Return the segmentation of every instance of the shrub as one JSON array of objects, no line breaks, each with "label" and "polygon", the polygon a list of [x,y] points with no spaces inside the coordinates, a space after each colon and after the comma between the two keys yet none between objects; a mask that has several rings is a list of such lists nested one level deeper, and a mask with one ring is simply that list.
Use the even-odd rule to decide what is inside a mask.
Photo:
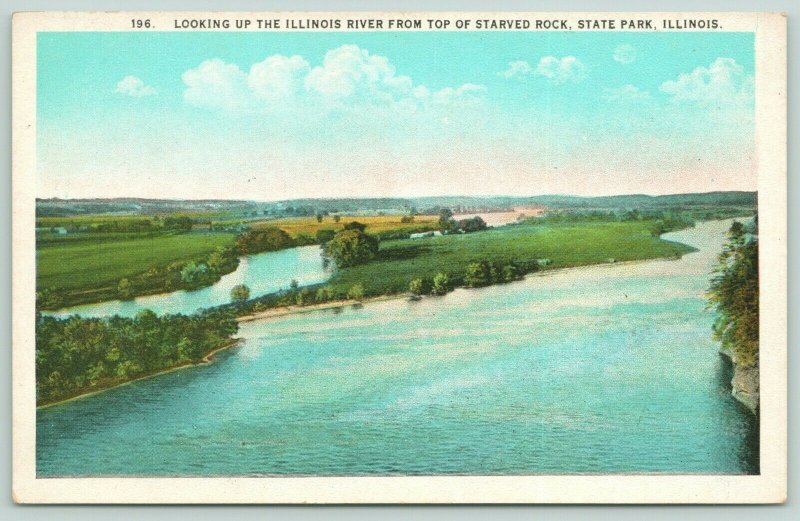
[{"label": "shrub", "polygon": [[239,303],[244,302],[248,300],[250,296],[250,290],[245,284],[240,284],[233,287],[230,294],[232,302]]},{"label": "shrub", "polygon": [[447,274],[441,272],[436,274],[433,279],[432,292],[435,295],[443,295],[449,292],[452,288],[452,284]]},{"label": "shrub", "polygon": [[364,298],[364,289],[362,283],[357,283],[350,287],[347,293],[347,299],[359,301]]}]

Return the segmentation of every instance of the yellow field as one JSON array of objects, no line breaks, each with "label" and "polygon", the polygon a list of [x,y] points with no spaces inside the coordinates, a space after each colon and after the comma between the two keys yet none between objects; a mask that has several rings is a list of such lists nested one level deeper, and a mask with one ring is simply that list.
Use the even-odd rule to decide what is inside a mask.
[{"label": "yellow field", "polygon": [[402,215],[372,216],[358,216],[342,215],[339,223],[334,222],[333,216],[325,216],[320,224],[314,216],[261,221],[249,223],[253,230],[271,227],[277,227],[284,230],[293,237],[302,234],[314,237],[317,231],[323,229],[341,230],[345,224],[354,221],[366,224],[368,233],[377,233],[385,231],[424,226],[435,226],[438,221],[438,216],[432,215],[419,215],[414,217],[414,221],[410,223],[401,222]]}]

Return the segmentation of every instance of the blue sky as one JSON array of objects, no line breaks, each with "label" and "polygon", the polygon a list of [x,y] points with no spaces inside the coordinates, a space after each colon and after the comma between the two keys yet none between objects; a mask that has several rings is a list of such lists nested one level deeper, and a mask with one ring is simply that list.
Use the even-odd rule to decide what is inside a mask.
[{"label": "blue sky", "polygon": [[585,195],[755,189],[753,34],[745,33],[504,32],[304,33],[39,33],[37,57],[38,192],[40,197],[110,197],[114,196],[278,199],[300,197],[518,194],[569,193]]}]

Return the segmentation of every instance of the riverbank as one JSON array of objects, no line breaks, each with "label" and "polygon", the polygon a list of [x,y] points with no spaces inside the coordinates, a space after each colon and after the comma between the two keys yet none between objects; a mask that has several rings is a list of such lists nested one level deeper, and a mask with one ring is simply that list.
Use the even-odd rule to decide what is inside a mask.
[{"label": "riverbank", "polygon": [[144,380],[171,373],[178,370],[212,363],[215,355],[220,352],[237,346],[242,340],[238,338],[234,338],[220,346],[210,351],[203,356],[200,361],[195,363],[191,362],[174,366],[139,376],[133,379],[115,382],[111,381],[102,384],[93,390],[55,401],[41,404],[37,404],[37,410],[45,409],[95,395],[114,389],[122,387]]},{"label": "riverbank", "polygon": [[[303,306],[295,305],[276,307],[236,317],[237,322],[243,323],[271,319],[291,315],[334,309],[339,309],[349,306],[359,306],[373,303],[404,299],[438,298],[439,296],[430,295],[414,296],[406,292],[394,294],[369,297],[360,300],[344,299]],[[666,261],[680,260],[673,257],[663,257],[665,258],[646,259],[615,262],[608,262],[586,265],[548,269],[526,274],[518,280],[523,280],[534,277],[541,277],[552,276],[567,271],[594,269],[605,266],[614,267],[642,264],[659,260]],[[461,286],[452,289],[481,289],[498,284],[477,288],[469,288]],[[508,284],[518,281],[512,281]]]},{"label": "riverbank", "polygon": [[758,416],[760,401],[760,373],[758,365],[750,367],[744,367],[736,361],[732,353],[725,348],[721,348],[719,352],[723,356],[732,364],[733,370],[733,376],[730,383],[731,387],[731,396],[742,404],[753,414]]},{"label": "riverbank", "polygon": [[360,300],[347,299],[303,306],[293,305],[273,308],[237,317],[237,322],[247,322],[270,319],[294,314],[307,313],[322,310],[343,308],[351,305],[356,306],[376,302],[401,299],[407,296],[403,294],[397,294],[393,295],[386,295],[367,298]]}]

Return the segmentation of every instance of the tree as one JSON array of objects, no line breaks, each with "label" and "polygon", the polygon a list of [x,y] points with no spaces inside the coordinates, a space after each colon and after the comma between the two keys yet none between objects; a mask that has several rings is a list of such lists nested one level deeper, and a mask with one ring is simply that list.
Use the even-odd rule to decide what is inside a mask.
[{"label": "tree", "polygon": [[296,279],[292,279],[290,283],[290,289],[293,290],[297,290],[299,286],[299,284],[297,280]]},{"label": "tree", "polygon": [[433,279],[432,292],[435,295],[443,295],[449,292],[452,288],[449,276],[445,273],[440,272],[435,275]]},{"label": "tree", "polygon": [[341,216],[337,214],[333,216],[333,219],[335,223],[339,223],[341,219]]},{"label": "tree", "polygon": [[405,215],[401,217],[401,223],[407,224],[408,223],[413,223],[414,221],[414,216],[412,215]]},{"label": "tree", "polygon": [[315,297],[315,301],[318,303],[322,303],[327,302],[333,299],[333,293],[331,289],[327,287],[322,287],[317,290]]},{"label": "tree", "polygon": [[353,222],[346,223],[343,228],[345,230],[356,230],[362,232],[364,232],[367,226],[366,224],[361,223],[357,221],[351,221]]},{"label": "tree", "polygon": [[118,294],[122,300],[127,300],[133,297],[133,287],[129,279],[123,277],[119,282],[117,288]]},{"label": "tree", "polygon": [[250,291],[249,287],[243,284],[238,284],[232,288],[230,294],[232,302],[239,303],[247,301],[250,297]]},{"label": "tree", "polygon": [[711,283],[708,296],[709,302],[717,311],[718,317],[713,327],[714,336],[732,353],[734,361],[742,367],[750,367],[758,364],[759,354],[759,288],[758,265],[758,241],[756,237],[747,238],[745,230],[741,223],[734,222],[728,234],[729,239],[719,258],[716,274]]},{"label": "tree", "polygon": [[246,255],[268,251],[275,251],[288,248],[295,246],[295,243],[287,232],[281,229],[272,227],[261,230],[251,231],[244,234],[238,237],[236,243],[238,249],[241,253]]},{"label": "tree", "polygon": [[442,208],[439,213],[439,221],[438,219],[439,228],[443,230],[452,230],[456,224],[453,218],[453,213],[451,209],[447,208]]},{"label": "tree", "polygon": [[379,247],[379,242],[377,238],[366,234],[362,231],[355,229],[346,229],[336,234],[332,240],[328,242],[326,249],[326,254],[330,256],[339,268],[343,268],[363,264],[374,258],[377,254]]},{"label": "tree", "polygon": [[457,228],[460,229],[466,233],[468,233],[485,230],[487,229],[487,225],[483,219],[479,215],[471,218],[465,219],[458,221]]},{"label": "tree", "polygon": [[336,231],[332,229],[321,229],[316,232],[316,242],[323,245],[332,240],[336,233]]},{"label": "tree", "polygon": [[322,213],[317,213],[316,215],[316,219],[318,223],[321,223],[323,221],[323,217],[324,217]]},{"label": "tree", "polygon": [[363,287],[361,283],[356,283],[348,290],[347,297],[348,299],[352,300],[361,301],[364,297],[364,291]]},{"label": "tree", "polygon": [[501,275],[503,282],[510,282],[519,279],[519,274],[518,270],[515,265],[511,264],[507,264],[501,267]]},{"label": "tree", "polygon": [[409,287],[409,291],[414,295],[418,296],[423,295],[429,292],[429,286],[424,279],[419,278],[415,278],[410,282]]},{"label": "tree", "polygon": [[189,262],[180,270],[181,281],[188,285],[196,285],[202,283],[208,272],[208,266],[204,263]]},{"label": "tree", "polygon": [[470,263],[467,268],[465,275],[465,282],[468,287],[479,287],[491,284],[493,278],[492,275],[493,267],[489,262],[484,261]]}]

